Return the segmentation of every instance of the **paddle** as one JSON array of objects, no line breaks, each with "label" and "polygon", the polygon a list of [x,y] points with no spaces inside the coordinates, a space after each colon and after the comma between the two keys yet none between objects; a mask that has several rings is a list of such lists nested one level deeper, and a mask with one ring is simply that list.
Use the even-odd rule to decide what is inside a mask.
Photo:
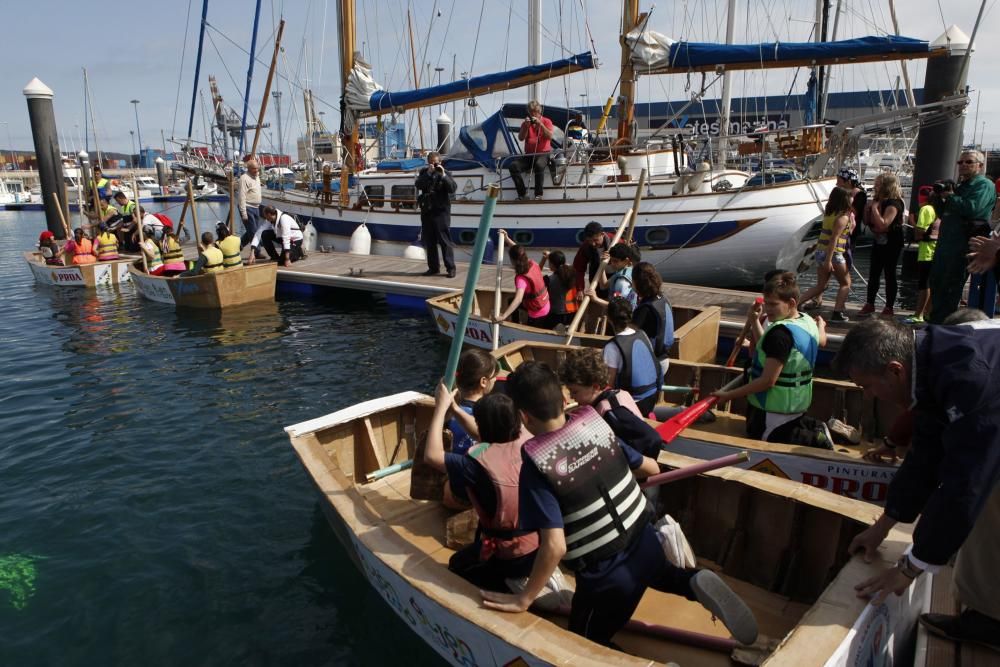
[{"label": "paddle", "polygon": [[493,313],[495,321],[492,328],[493,341],[492,342],[492,350],[497,350],[499,346],[499,338],[500,326],[499,319],[501,311],[503,262],[505,242],[504,239],[505,235],[501,229],[497,234],[496,265],[496,273],[495,296]]},{"label": "paddle", "polygon": [[[664,443],[670,443],[682,431],[697,420],[700,416],[710,409],[719,399],[715,396],[710,396],[699,401],[660,425],[656,430],[660,435]],[[735,388],[744,382],[742,374],[722,387],[720,391],[727,391]]]},{"label": "paddle", "polygon": [[[748,333],[753,322],[752,317],[748,317],[741,332],[736,340],[732,350],[727,360],[726,365],[728,367],[733,367],[737,356]],[[755,300],[755,304],[759,304],[763,303],[763,297],[759,296]]]},{"label": "paddle", "polygon": [[749,454],[745,450],[737,453],[701,462],[648,477],[640,486],[643,489],[695,476],[702,473],[749,461]]},{"label": "paddle", "polygon": [[643,190],[646,182],[647,174],[646,168],[642,168],[637,186],[632,208],[632,213],[626,235],[627,242],[631,244],[633,240],[635,224],[636,224],[640,204],[643,194]]},{"label": "paddle", "polygon": [[143,227],[139,204],[139,191],[134,171],[132,174],[132,185],[135,198],[134,203],[133,218],[137,228],[140,245],[140,254],[142,262],[143,272],[149,274],[149,268],[144,245],[145,239],[142,227]]}]

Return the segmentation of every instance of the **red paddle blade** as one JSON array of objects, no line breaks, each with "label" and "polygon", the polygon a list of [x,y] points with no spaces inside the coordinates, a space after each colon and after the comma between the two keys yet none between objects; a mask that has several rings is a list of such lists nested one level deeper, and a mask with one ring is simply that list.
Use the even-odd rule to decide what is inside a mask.
[{"label": "red paddle blade", "polygon": [[675,439],[677,435],[694,422],[717,402],[717,398],[714,395],[699,401],[683,411],[674,416],[656,428],[664,443],[668,443]]}]

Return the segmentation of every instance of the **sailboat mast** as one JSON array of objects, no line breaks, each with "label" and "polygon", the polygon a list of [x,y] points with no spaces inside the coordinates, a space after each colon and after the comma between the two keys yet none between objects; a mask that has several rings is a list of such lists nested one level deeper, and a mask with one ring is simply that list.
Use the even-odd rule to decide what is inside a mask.
[{"label": "sailboat mast", "polygon": [[87,84],[87,79],[86,68],[82,68],[84,76],[84,111],[85,115],[84,124],[84,149],[89,155],[89,90]]},{"label": "sailboat mast", "polygon": [[[728,142],[731,107],[731,73],[727,70],[723,73],[721,106],[720,113],[720,121],[717,165],[724,168],[726,163],[728,151]],[[736,8],[736,0],[729,0],[727,12],[726,45],[732,45],[734,37],[734,27]]]},{"label": "sailboat mast", "polygon": [[95,144],[95,149],[97,156],[97,162],[94,164],[103,165],[103,160],[97,136],[96,122],[96,118],[93,111],[92,100],[92,95],[89,89],[89,77],[86,69],[84,67],[84,82],[86,93],[87,103],[89,111]]},{"label": "sailboat mast", "polygon": [[195,111],[198,95],[198,89],[203,50],[203,46],[207,22],[207,13],[209,0],[203,0],[202,14],[201,19],[199,40],[196,61],[188,128],[187,131],[187,138],[189,142],[193,134],[193,126]]},{"label": "sailboat mast", "polygon": [[[915,98],[909,76],[907,64],[904,60],[900,62],[903,79],[905,86],[908,105],[912,108],[916,106]],[[893,24],[894,33],[898,36],[900,34],[899,29],[894,0],[889,0],[890,13]]]},{"label": "sailboat mast", "polygon": [[[542,5],[541,0],[529,0],[528,13],[528,60],[530,65],[536,65],[541,63],[541,23]],[[539,100],[539,82],[533,82],[528,89],[528,100]]]},{"label": "sailboat mast", "polygon": [[[355,40],[355,7],[354,0],[338,0],[338,25],[339,41],[341,52],[341,89],[346,93],[347,84],[354,64]],[[349,177],[356,169],[355,158],[358,142],[358,128],[356,123],[348,130],[345,124],[346,107],[342,107],[341,114],[341,122],[344,157],[341,171],[340,188],[340,202],[342,206],[348,205],[350,200],[349,183]]]},{"label": "sailboat mast", "polygon": [[250,154],[255,155],[257,150],[261,131],[263,126],[263,121],[266,113],[270,92],[277,63],[285,21],[281,18],[278,28],[275,40],[274,51],[267,78],[263,95],[262,102]]},{"label": "sailboat mast", "polygon": [[[829,85],[829,80],[831,78],[832,69],[828,69],[822,89],[820,106],[819,107],[819,118],[825,121],[828,107]],[[842,4],[843,0],[837,0],[837,5],[834,14],[833,31],[832,29],[831,41],[836,41],[838,37],[840,15],[842,11]]]},{"label": "sailboat mast", "polygon": [[[415,90],[420,88],[419,72],[416,60],[413,31],[412,18],[409,8],[407,14],[412,70]],[[418,143],[422,154],[424,152],[422,115],[419,109],[416,114],[418,124],[419,136]]]},{"label": "sailboat mast", "polygon": [[632,142],[631,129],[634,113],[635,70],[631,62],[630,50],[623,36],[640,24],[638,0],[624,0],[623,6],[621,68],[621,92],[619,108],[618,140],[622,143],[627,144]]},{"label": "sailboat mast", "polygon": [[254,19],[249,62],[241,123],[241,128],[239,148],[239,153],[242,158],[245,142],[246,122],[248,113],[250,92],[252,81],[255,60],[261,4],[261,0],[257,0]]}]

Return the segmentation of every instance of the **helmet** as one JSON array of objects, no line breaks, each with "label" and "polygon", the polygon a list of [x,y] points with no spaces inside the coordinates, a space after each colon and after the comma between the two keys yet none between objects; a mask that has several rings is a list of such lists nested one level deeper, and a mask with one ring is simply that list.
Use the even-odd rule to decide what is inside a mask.
[{"label": "helmet", "polygon": [[854,168],[844,167],[837,172],[837,176],[847,181],[856,186],[860,185],[860,179],[858,173]]}]

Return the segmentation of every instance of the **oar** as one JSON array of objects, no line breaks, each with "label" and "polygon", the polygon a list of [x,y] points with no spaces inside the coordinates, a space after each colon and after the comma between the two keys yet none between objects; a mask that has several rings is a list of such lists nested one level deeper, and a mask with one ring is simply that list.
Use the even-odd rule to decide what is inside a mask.
[{"label": "oar", "polygon": [[[728,367],[734,366],[735,360],[752,325],[752,320],[749,316],[736,340],[732,350],[727,360],[726,365]],[[758,296],[755,300],[755,304],[763,303],[763,297]]]},{"label": "oar", "polygon": [[235,200],[234,189],[234,180],[232,168],[228,169],[228,175],[229,197],[230,203],[228,215],[228,226],[230,235],[234,234],[234,204]]},{"label": "oar", "polygon": [[640,488],[647,488],[696,476],[702,473],[745,462],[750,459],[746,450],[740,452],[669,471],[648,477],[645,481],[640,484]]},{"label": "oar", "polygon": [[73,237],[64,215],[61,201],[57,193],[53,192],[52,197],[54,198],[61,223],[66,233],[66,239],[68,240]]},{"label": "oar", "polygon": [[143,228],[139,207],[139,201],[138,188],[135,174],[133,171],[132,180],[133,190],[135,194],[133,218],[137,227],[140,244],[140,254],[144,273],[148,274],[149,270],[148,263],[144,246],[144,237]]},{"label": "oar", "polygon": [[196,210],[196,206],[191,181],[189,180],[187,184],[187,197],[189,202],[191,213],[193,226],[195,235],[196,247],[201,251],[201,237]]},{"label": "oar", "polygon": [[[495,297],[493,313],[494,320],[499,320],[501,309],[503,260],[505,243],[505,234],[498,231],[497,237],[496,272]],[[492,335],[493,333],[492,350],[497,350],[499,346],[499,337],[500,325],[499,321],[493,323]]]},{"label": "oar", "polygon": [[[703,414],[711,408],[718,400],[715,395],[702,399],[656,428],[664,443],[669,443],[682,431],[697,420]],[[742,384],[743,378],[742,374],[722,387],[719,391],[728,391]]]},{"label": "oar", "polygon": [[631,244],[633,240],[635,226],[639,210],[639,206],[642,198],[647,176],[647,170],[642,168],[637,186],[632,208],[632,212],[626,236],[627,242]]},{"label": "oar", "polygon": [[[583,318],[586,309],[590,302],[590,296],[584,296],[567,332],[567,337],[564,344],[571,344],[574,336]],[[619,242],[626,230],[632,214],[632,208],[627,210],[622,219],[611,242],[612,247]],[[596,289],[600,276],[605,270],[608,262],[603,260],[589,285],[590,290]]]},{"label": "oar", "polygon": [[[183,205],[175,235],[177,239],[178,243],[180,243],[181,234],[191,198],[186,197]],[[190,178],[186,186],[186,193],[191,187]]]}]

